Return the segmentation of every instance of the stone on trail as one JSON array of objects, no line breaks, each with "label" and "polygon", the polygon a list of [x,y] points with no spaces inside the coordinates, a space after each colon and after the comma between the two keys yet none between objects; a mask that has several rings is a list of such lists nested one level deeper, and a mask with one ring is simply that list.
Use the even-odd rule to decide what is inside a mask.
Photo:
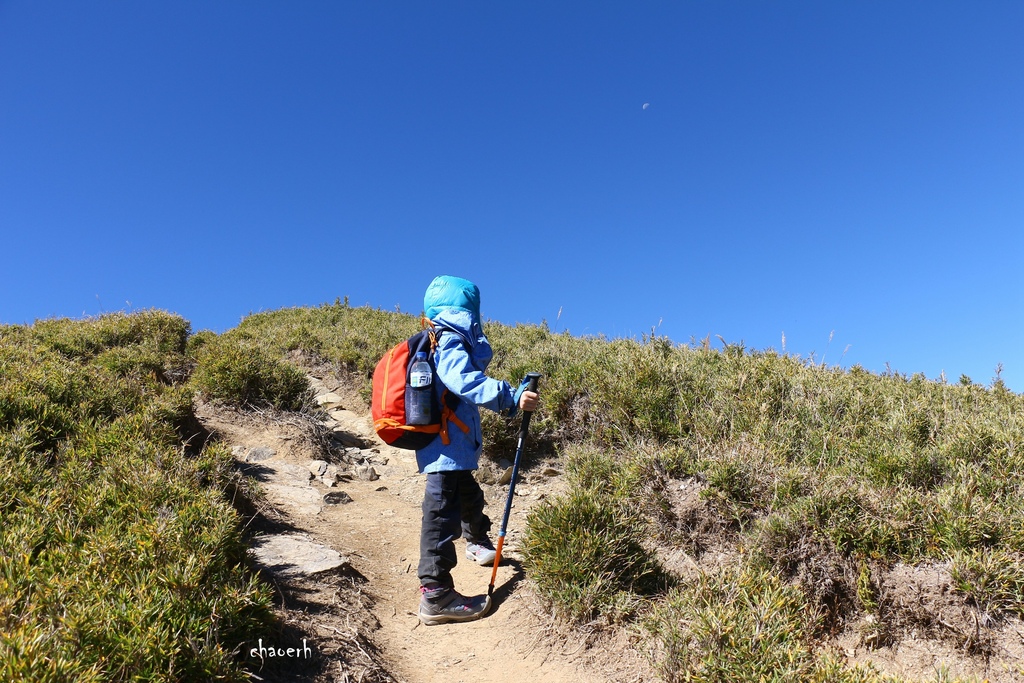
[{"label": "stone on trail", "polygon": [[309,481],[315,477],[308,469],[301,466],[287,463],[283,463],[271,468],[271,473],[270,482],[292,487],[305,488],[309,488]]},{"label": "stone on trail", "polygon": [[268,460],[276,456],[276,451],[268,447],[263,446],[251,449],[245,458],[245,462],[260,462]]},{"label": "stone on trail", "polygon": [[304,488],[277,484],[266,484],[266,489],[268,500],[277,507],[295,515],[312,516],[318,515],[322,509],[322,498],[318,491],[308,486]]},{"label": "stone on trail", "polygon": [[327,409],[331,409],[341,407],[343,400],[341,396],[333,392],[323,393],[314,397],[317,404]]},{"label": "stone on trail", "polygon": [[250,551],[253,555],[257,565],[276,574],[287,578],[313,575],[341,567],[348,563],[348,559],[331,549],[312,540],[304,534],[296,533],[286,533],[260,537],[255,540]]},{"label": "stone on trail", "polygon": [[349,494],[343,491],[327,492],[323,497],[324,503],[330,505],[346,504],[353,501],[353,500]]},{"label": "stone on trail", "polygon": [[343,430],[336,430],[332,432],[331,438],[335,441],[346,447],[360,449],[364,449],[367,444],[363,439],[348,432]]},{"label": "stone on trail", "polygon": [[367,434],[372,433],[372,428],[364,417],[353,412],[343,409],[333,409],[328,412],[329,417],[342,427],[348,431],[361,434]]},{"label": "stone on trail", "polygon": [[328,414],[330,418],[341,424],[347,424],[351,423],[355,420],[358,420],[358,416],[351,412],[343,408],[329,409]]},{"label": "stone on trail", "polygon": [[330,487],[335,486],[341,477],[341,473],[337,466],[332,464],[328,464],[324,472],[319,477],[322,483]]},{"label": "stone on trail", "polygon": [[489,467],[484,466],[475,471],[475,478],[479,484],[494,485],[497,481],[495,474]]},{"label": "stone on trail", "polygon": [[354,468],[354,470],[358,478],[365,481],[375,481],[380,477],[374,467],[366,465],[359,465]]},{"label": "stone on trail", "polygon": [[322,496],[309,483],[314,476],[307,467],[286,463],[269,463],[261,466],[266,469],[257,477],[265,488],[268,501],[277,507],[295,514],[311,516],[319,514],[322,508]]},{"label": "stone on trail", "polygon": [[335,486],[341,477],[341,473],[337,466],[322,460],[313,460],[310,464],[308,468],[312,476],[319,479],[321,483],[329,487]]}]

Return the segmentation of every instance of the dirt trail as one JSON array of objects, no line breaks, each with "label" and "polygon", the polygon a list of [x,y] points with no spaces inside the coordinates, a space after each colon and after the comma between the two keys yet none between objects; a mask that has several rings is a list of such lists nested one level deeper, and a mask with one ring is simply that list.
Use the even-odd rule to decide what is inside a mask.
[{"label": "dirt trail", "polygon": [[[316,636],[319,650],[335,658],[309,681],[359,680],[372,669],[379,680],[393,679],[410,683],[494,683],[530,680],[534,683],[577,681],[636,681],[653,679],[645,659],[621,636],[614,643],[601,631],[589,633],[558,628],[542,611],[519,566],[516,548],[529,508],[562,486],[561,478],[551,467],[520,480],[505,545],[507,561],[499,568],[492,614],[477,622],[422,627],[416,613],[419,597],[417,574],[423,478],[417,474],[413,452],[389,448],[374,436],[368,412],[357,394],[327,372],[310,377],[319,401],[332,417],[321,423],[319,439],[310,436],[310,421],[270,419],[204,405],[197,411],[208,428],[234,447],[236,458],[260,481],[266,497],[265,515],[291,534],[300,533],[342,555],[353,575],[366,581],[331,579],[331,572],[286,578],[276,566],[274,579],[287,595],[303,594],[302,600],[283,598],[287,608],[281,616]],[[491,570],[463,559],[465,540],[456,541],[460,560],[453,573],[458,590],[466,594],[486,593]],[[483,484],[495,535],[503,512],[507,487]],[[342,475],[334,487],[313,476],[309,468],[313,460],[331,460]],[[372,614],[358,614],[358,596],[351,596],[352,586],[370,598],[363,603]],[[323,449],[325,430],[332,432],[334,448]],[[331,498],[351,501],[331,505],[324,502],[326,493]],[[333,634],[348,634],[336,642]]]}]

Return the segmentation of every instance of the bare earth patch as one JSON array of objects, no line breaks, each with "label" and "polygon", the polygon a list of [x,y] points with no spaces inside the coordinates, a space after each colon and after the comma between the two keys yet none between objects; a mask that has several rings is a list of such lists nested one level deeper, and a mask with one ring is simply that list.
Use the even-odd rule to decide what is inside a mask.
[{"label": "bare earth patch", "polygon": [[912,679],[933,679],[940,671],[955,677],[974,677],[994,683],[1017,683],[1024,680],[1024,625],[1017,619],[997,619],[981,612],[967,602],[964,596],[954,591],[948,564],[933,563],[914,566],[898,564],[884,574],[879,591],[879,619],[864,617],[838,639],[837,644],[852,662],[873,664],[883,672],[897,674]]}]

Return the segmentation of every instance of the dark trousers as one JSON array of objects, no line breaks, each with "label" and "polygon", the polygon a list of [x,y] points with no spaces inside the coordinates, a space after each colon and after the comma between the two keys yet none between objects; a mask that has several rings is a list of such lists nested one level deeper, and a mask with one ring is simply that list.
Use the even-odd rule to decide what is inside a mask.
[{"label": "dark trousers", "polygon": [[491,526],[490,520],[484,513],[484,495],[472,472],[466,470],[427,474],[425,495],[422,506],[423,513],[418,574],[422,585],[434,583],[449,587],[455,587],[450,571],[458,563],[454,540],[464,535],[469,543],[480,542],[486,538]]}]

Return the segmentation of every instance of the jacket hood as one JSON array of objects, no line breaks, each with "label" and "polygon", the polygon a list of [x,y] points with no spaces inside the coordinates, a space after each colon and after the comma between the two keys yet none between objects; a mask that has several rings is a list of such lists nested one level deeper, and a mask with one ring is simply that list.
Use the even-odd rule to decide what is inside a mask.
[{"label": "jacket hood", "polygon": [[454,309],[468,313],[471,319],[471,325],[466,327],[468,333],[473,323],[481,324],[480,309],[480,293],[478,287],[470,281],[455,276],[437,276],[427,288],[424,298],[424,313],[427,318],[433,320],[443,311]]},{"label": "jacket hood", "polygon": [[436,326],[450,330],[462,338],[470,349],[475,348],[484,336],[481,327],[468,311],[452,307],[443,309],[431,320]]}]

